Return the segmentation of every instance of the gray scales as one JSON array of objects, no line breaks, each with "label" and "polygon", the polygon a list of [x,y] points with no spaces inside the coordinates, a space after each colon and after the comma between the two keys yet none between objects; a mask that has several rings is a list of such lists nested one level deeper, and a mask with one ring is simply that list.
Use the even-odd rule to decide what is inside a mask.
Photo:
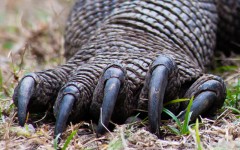
[{"label": "gray scales", "polygon": [[[21,126],[25,124],[27,111],[34,112],[45,111],[52,106],[56,120],[55,135],[64,132],[68,121],[78,121],[86,119],[91,119],[98,121],[97,134],[103,134],[106,130],[104,126],[108,127],[110,119],[117,122],[122,122],[139,110],[148,110],[149,130],[160,137],[159,130],[163,103],[179,98],[189,98],[194,97],[191,120],[195,119],[200,115],[207,115],[212,114],[223,105],[226,94],[226,86],[220,77],[206,73],[207,69],[211,64],[216,47],[227,46],[234,42],[239,42],[240,34],[240,0],[213,0],[175,1],[135,0],[130,1],[122,0],[78,0],[75,4],[66,23],[65,42],[65,51],[66,63],[53,69],[28,74],[23,77],[14,91],[13,100],[18,109],[18,119]],[[176,114],[181,113],[178,118],[183,119],[187,102],[172,105],[168,108]]]}]

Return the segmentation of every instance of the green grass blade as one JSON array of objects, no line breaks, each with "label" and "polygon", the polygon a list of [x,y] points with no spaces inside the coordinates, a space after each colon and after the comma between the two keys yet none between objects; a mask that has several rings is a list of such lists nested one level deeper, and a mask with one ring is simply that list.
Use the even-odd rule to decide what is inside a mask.
[{"label": "green grass blade", "polygon": [[2,120],[2,111],[0,106],[0,120]]},{"label": "green grass blade", "polygon": [[236,108],[228,106],[224,107],[227,108],[233,111],[233,113],[235,113],[240,114],[240,110]]},{"label": "green grass blade", "polygon": [[58,150],[58,142],[61,134],[58,134],[54,140],[54,149],[57,150]]},{"label": "green grass blade", "polygon": [[239,105],[240,95],[240,78],[237,83],[235,84],[237,85],[233,85],[227,89],[227,97],[225,101],[224,106],[227,107],[225,106],[233,107],[239,110],[240,109]]},{"label": "green grass blade", "polygon": [[181,99],[176,99],[163,104],[163,106],[165,106],[171,104],[178,103],[186,101],[189,101],[191,99],[185,98]]},{"label": "green grass blade", "polygon": [[164,112],[170,116],[177,124],[180,129],[181,127],[181,123],[179,119],[178,120],[177,116],[172,113],[172,112],[165,108],[163,108],[163,112]]},{"label": "green grass blade", "polygon": [[169,128],[172,133],[177,135],[181,135],[180,131],[178,129],[168,125],[167,127]]},{"label": "green grass blade", "polygon": [[3,79],[2,70],[0,68],[0,92],[4,91],[3,90]]},{"label": "green grass blade", "polygon": [[66,150],[68,146],[70,143],[70,142],[76,134],[77,132],[77,130],[74,130],[68,137],[65,143],[64,144],[63,148],[62,149],[62,150]]},{"label": "green grass blade", "polygon": [[188,127],[188,125],[190,121],[191,115],[193,113],[190,112],[193,101],[193,96],[190,100],[189,104],[188,104],[185,116],[183,125],[181,131],[182,134],[185,134],[189,132]]},{"label": "green grass blade", "polygon": [[108,145],[108,146],[107,150],[119,150],[124,149],[124,148],[121,138],[116,137],[111,141],[110,142]]},{"label": "green grass blade", "polygon": [[239,106],[240,97],[239,99],[240,95],[240,79],[238,79],[238,82],[236,88],[236,98],[235,107],[236,109],[240,109]]},{"label": "green grass blade", "polygon": [[202,150],[201,140],[200,139],[199,128],[199,124],[198,119],[196,120],[195,129],[196,136],[197,148],[198,150]]},{"label": "green grass blade", "polygon": [[232,64],[232,66],[228,65],[229,66],[221,66],[217,68],[216,67],[216,72],[220,72],[221,73],[235,71],[238,67],[237,66],[233,66]]}]

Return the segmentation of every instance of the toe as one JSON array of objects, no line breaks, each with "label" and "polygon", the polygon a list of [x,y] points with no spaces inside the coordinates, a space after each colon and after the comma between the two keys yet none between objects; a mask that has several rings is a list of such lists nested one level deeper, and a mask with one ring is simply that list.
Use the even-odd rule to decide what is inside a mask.
[{"label": "toe", "polygon": [[36,84],[35,77],[34,79],[33,75],[26,75],[20,82],[18,86],[16,88],[14,92],[13,99],[13,100],[15,104],[18,108],[18,116],[19,124],[22,126],[24,126],[26,120],[26,116],[28,109],[29,102],[33,95],[35,90]]}]

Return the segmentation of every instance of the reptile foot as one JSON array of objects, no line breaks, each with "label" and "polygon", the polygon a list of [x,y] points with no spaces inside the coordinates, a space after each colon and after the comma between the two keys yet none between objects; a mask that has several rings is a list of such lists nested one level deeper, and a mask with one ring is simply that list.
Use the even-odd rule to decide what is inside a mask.
[{"label": "reptile foot", "polygon": [[[13,99],[15,104],[18,108],[18,120],[22,127],[26,121],[26,113],[34,111],[44,111],[48,108],[53,108],[56,121],[55,136],[63,132],[69,121],[91,120],[98,122],[97,133],[99,135],[104,133],[109,124],[110,120],[117,123],[122,123],[139,110],[148,111],[150,131],[160,137],[160,126],[163,103],[179,98],[189,98],[194,97],[192,108],[192,120],[198,116],[214,112],[222,106],[226,95],[223,80],[217,76],[204,74],[213,59],[215,46],[223,41],[215,42],[222,30],[227,39],[234,36],[239,39],[239,32],[232,34],[239,29],[239,19],[230,19],[238,13],[239,4],[236,0],[232,5],[218,1],[193,1],[157,1],[151,0],[147,1],[141,0],[128,1],[118,0],[97,0],[91,1],[77,0],[69,16],[66,29],[65,40],[65,55],[68,59],[66,63],[55,68],[27,75],[20,81],[14,92]],[[187,103],[180,103],[171,107],[175,114],[186,109]],[[232,33],[227,36],[224,28],[230,28]],[[178,118],[183,119],[184,111]],[[220,12],[230,12],[226,16]],[[236,6],[232,11],[231,6]]]}]

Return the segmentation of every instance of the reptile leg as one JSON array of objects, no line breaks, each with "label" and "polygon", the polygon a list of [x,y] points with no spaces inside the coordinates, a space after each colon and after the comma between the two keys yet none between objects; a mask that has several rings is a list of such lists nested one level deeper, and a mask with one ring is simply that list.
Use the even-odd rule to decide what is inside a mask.
[{"label": "reptile leg", "polygon": [[[196,119],[199,115],[205,115],[207,116],[212,114],[223,105],[226,95],[226,88],[224,83],[222,79],[219,77],[212,75],[205,74],[193,83],[193,84],[186,93],[184,97],[188,97],[189,98],[194,97],[193,103],[191,109],[192,114],[190,120],[192,121]],[[180,120],[184,120],[186,110],[182,112],[178,115],[178,116]],[[187,104],[188,103],[184,103],[183,105],[186,109]]]}]

